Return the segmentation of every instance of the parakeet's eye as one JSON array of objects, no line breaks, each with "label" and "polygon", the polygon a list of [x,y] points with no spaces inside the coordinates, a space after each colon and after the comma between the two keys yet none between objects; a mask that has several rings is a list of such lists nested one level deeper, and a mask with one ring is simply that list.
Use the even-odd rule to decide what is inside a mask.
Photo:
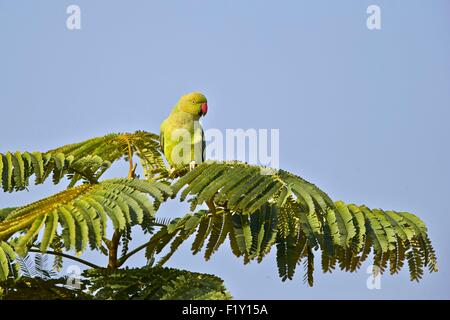
[{"label": "parakeet's eye", "polygon": [[191,101],[193,102],[191,103],[196,104],[196,100],[195,99]]}]

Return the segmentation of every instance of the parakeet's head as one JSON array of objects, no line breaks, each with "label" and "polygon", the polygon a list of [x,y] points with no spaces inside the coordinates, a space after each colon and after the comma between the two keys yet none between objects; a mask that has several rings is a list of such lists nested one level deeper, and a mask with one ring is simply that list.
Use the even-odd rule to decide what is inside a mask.
[{"label": "parakeet's head", "polygon": [[178,103],[178,110],[191,114],[198,116],[205,116],[208,110],[207,100],[205,96],[201,93],[197,92],[192,92],[181,97]]}]

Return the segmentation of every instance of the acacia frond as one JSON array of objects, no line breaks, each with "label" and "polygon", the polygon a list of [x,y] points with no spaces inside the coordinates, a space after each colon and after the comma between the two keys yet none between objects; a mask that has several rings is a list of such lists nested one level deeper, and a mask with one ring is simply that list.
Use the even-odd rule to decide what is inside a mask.
[{"label": "acacia frond", "polygon": [[151,178],[157,173],[166,173],[166,168],[159,147],[159,137],[154,134],[142,131],[138,131],[134,133],[126,133],[112,134],[65,146],[45,152],[20,152],[0,154],[0,184],[6,193],[26,189],[30,183],[30,178],[34,176],[34,184],[42,184],[51,174],[53,182],[57,185],[66,175],[71,181],[70,187],[81,179],[85,180],[91,183],[96,183],[100,177],[111,165],[115,161],[124,157],[127,161],[130,153],[138,156],[143,167],[146,178]]},{"label": "acacia frond", "polygon": [[35,263],[34,263],[37,276],[43,279],[49,279],[56,278],[58,274],[56,271],[51,268],[48,267],[48,255],[39,253],[36,253],[35,256]]},{"label": "acacia frond", "polygon": [[66,145],[49,151],[45,154],[52,155],[61,153],[67,156],[73,156],[75,160],[83,158],[88,155],[93,156],[97,156],[111,163],[123,157],[128,160],[129,151],[138,156],[140,160],[147,178],[151,177],[155,174],[167,171],[160,148],[159,139],[159,135],[144,131],[137,131],[133,133],[115,133],[104,136],[91,139],[79,143]]},{"label": "acacia frond", "polygon": [[108,300],[112,299],[127,300],[214,300],[218,299],[223,300],[231,299],[231,295],[227,291],[223,284],[223,280],[213,275],[192,272],[176,269],[154,267],[156,268],[149,268],[118,270],[112,272],[108,270],[86,270],[83,275],[91,281],[90,291],[95,293],[95,299]]},{"label": "acacia frond", "polygon": [[16,209],[17,208],[2,208],[4,209],[0,209],[0,222],[4,220],[10,213]]},{"label": "acacia frond", "polygon": [[68,278],[66,277],[55,279],[45,279],[38,277],[31,278],[25,276],[18,279],[10,278],[6,281],[0,282],[0,298],[7,300],[88,300],[92,299],[92,296],[86,293],[86,280],[79,280],[80,289],[75,289],[68,285]]},{"label": "acacia frond", "polygon": [[28,247],[35,241],[41,230],[43,230],[40,246],[41,251],[45,252],[57,234],[57,226],[62,225],[62,240],[66,250],[74,249],[78,253],[84,251],[88,243],[92,249],[101,248],[102,239],[106,232],[107,218],[111,219],[115,229],[123,230],[128,225],[142,224],[145,215],[154,218],[155,208],[153,202],[148,199],[149,195],[158,203],[163,202],[171,193],[170,188],[163,183],[136,179],[110,179],[94,185],[86,184],[69,189],[47,198],[17,209],[9,213],[5,220],[0,223],[0,239],[5,239],[20,231],[24,234],[12,243],[16,251],[22,254],[26,253]]},{"label": "acacia frond", "polygon": [[186,174],[173,184],[174,196],[183,189],[180,197],[183,202],[190,195],[196,198],[191,209],[212,199],[219,204],[225,204],[228,209],[246,214],[250,214],[256,211],[263,205],[270,202],[277,202],[281,205],[290,197],[295,198],[300,205],[305,208],[309,214],[317,214],[324,218],[330,209],[334,208],[334,203],[326,194],[313,184],[301,178],[283,170],[275,170],[247,164],[235,161],[229,162],[223,162],[207,161]]},{"label": "acacia frond", "polygon": [[11,246],[7,243],[3,241],[0,241],[0,281],[6,280],[11,273],[16,276],[19,274],[20,266],[16,260],[16,254]]},{"label": "acacia frond", "polygon": [[65,155],[61,153],[47,154],[37,152],[27,153],[16,152],[13,154],[9,152],[5,154],[0,154],[0,184],[5,192],[10,192],[24,190],[30,185],[30,178],[34,176],[34,180],[35,184],[39,184],[44,183],[49,176],[52,176],[53,183],[57,184],[66,176],[72,180],[72,184],[82,178],[92,183],[96,183],[98,179],[111,164],[110,162],[104,160],[98,156],[87,155],[81,159],[76,159],[71,155]]},{"label": "acacia frond", "polygon": [[[407,259],[412,280],[420,280],[424,267],[428,266],[431,272],[436,271],[436,258],[427,235],[425,226],[417,217],[409,213],[377,210],[371,210],[364,206],[347,205],[342,202],[335,202],[337,213],[329,208],[328,218],[322,219],[317,215],[308,213],[294,198],[289,197],[283,206],[279,207],[275,204],[265,204],[250,215],[232,211],[219,206],[214,214],[204,210],[174,220],[169,226],[161,228],[153,237],[147,249],[148,256],[160,253],[165,247],[170,246],[170,252],[160,260],[158,265],[163,265],[179,246],[192,235],[196,235],[191,249],[195,255],[206,246],[205,259],[209,259],[214,252],[223,244],[225,239],[229,239],[232,252],[238,257],[243,257],[245,264],[256,259],[259,263],[270,251],[272,246],[276,246],[277,252],[276,258],[280,277],[284,280],[293,278],[296,267],[301,261],[305,260],[305,282],[312,286],[314,266],[314,251],[321,250],[322,266],[324,272],[331,272],[337,263],[341,270],[352,272],[357,270],[367,258],[369,253],[373,250],[375,264],[382,271],[390,260],[392,274],[398,272]],[[334,216],[344,211],[343,217],[338,218]]]},{"label": "acacia frond", "polygon": [[69,173],[68,170],[74,159],[73,157],[66,157],[62,154],[47,155],[39,152],[26,152],[22,153],[18,151],[14,153],[8,152],[5,154],[0,154],[0,176],[1,174],[0,184],[5,192],[10,192],[22,190],[28,187],[30,177],[34,175],[36,184],[43,183],[53,172],[53,179],[54,183],[58,183],[65,174]]},{"label": "acacia frond", "polygon": [[213,275],[168,268],[137,268],[135,269],[117,270],[113,272],[109,270],[86,270],[83,274],[83,278],[78,281],[79,288],[68,286],[68,277],[47,279],[25,277],[18,279],[10,279],[0,282],[0,298],[10,300],[35,300],[39,299],[48,300],[112,300],[230,300],[232,297],[225,287],[222,279]]},{"label": "acacia frond", "polygon": [[[200,204],[213,202],[217,207],[214,212],[201,211],[188,219],[177,219],[178,227],[172,227],[166,235],[158,234],[168,242],[179,233],[176,244],[191,234],[196,233],[193,248],[194,254],[199,252],[209,236],[205,257],[207,260],[223,241],[224,235],[229,237],[232,251],[236,256],[244,256],[244,264],[255,258],[259,261],[269,252],[272,245],[276,243],[278,268],[282,279],[293,278],[296,266],[302,258],[307,258],[305,280],[312,285],[312,250],[321,250],[323,272],[331,272],[337,263],[342,270],[353,272],[359,268],[373,249],[374,264],[383,272],[389,262],[391,274],[397,273],[407,259],[412,280],[419,280],[422,276],[424,267],[428,266],[430,272],[437,271],[435,253],[427,234],[425,224],[415,215],[404,212],[385,211],[378,209],[370,209],[364,206],[348,205],[340,201],[334,202],[322,191],[314,185],[297,176],[282,170],[272,170],[237,162],[218,162],[210,161],[202,164],[176,181],[172,187],[175,195],[181,191],[180,200],[184,201],[190,194],[192,212]],[[153,250],[157,253],[162,250],[161,244]],[[191,231],[199,225],[197,232]]]}]

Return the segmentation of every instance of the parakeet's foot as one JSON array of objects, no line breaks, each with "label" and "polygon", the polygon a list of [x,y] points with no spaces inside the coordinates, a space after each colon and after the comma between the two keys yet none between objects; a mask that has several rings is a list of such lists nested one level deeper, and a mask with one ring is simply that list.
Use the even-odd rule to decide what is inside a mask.
[{"label": "parakeet's foot", "polygon": [[196,162],[195,161],[191,161],[189,164],[189,169],[191,172],[194,168],[195,170]]}]

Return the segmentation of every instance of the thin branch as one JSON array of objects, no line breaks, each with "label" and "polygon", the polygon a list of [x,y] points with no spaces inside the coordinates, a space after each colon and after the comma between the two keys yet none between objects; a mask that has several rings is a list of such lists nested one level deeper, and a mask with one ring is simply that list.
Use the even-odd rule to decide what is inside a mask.
[{"label": "thin branch", "polygon": [[118,261],[118,267],[120,267],[133,255],[146,248],[152,241],[148,241],[150,242],[145,243],[142,245],[129,252],[125,255],[121,257]]},{"label": "thin branch", "polygon": [[109,251],[111,244],[111,240],[107,239],[106,237],[102,237],[102,239],[106,246]]},{"label": "thin branch", "polygon": [[76,169],[72,168],[70,169],[77,174],[78,174],[82,177],[80,178],[84,178],[91,184],[98,184],[98,180],[92,177],[90,177],[86,175],[80,171]]},{"label": "thin branch", "polygon": [[216,207],[214,203],[213,198],[211,198],[207,203],[207,205],[212,215],[216,215]]},{"label": "thin branch", "polygon": [[[52,251],[47,251],[43,253],[52,255],[59,256],[76,261],[83,264],[95,269],[99,269],[103,268],[99,266],[85,260],[63,253]],[[39,249],[35,249],[31,248],[30,250],[29,248],[29,252],[40,253],[42,253]]]},{"label": "thin branch", "polygon": [[118,263],[117,254],[119,243],[120,243],[121,233],[119,229],[116,229],[111,240],[109,248],[109,259],[108,268],[112,270],[114,270],[118,268]]},{"label": "thin branch", "polygon": [[132,256],[140,251],[144,249],[152,243],[159,240],[159,238],[152,238],[151,240],[139,246],[133,250],[122,256],[118,261],[118,267],[120,267]]},{"label": "thin branch", "polygon": [[129,167],[128,179],[129,177],[130,179],[134,178],[134,174],[135,168],[133,162],[133,153],[131,144],[129,140],[130,139],[127,139],[128,149]]},{"label": "thin branch", "polygon": [[152,222],[152,226],[159,227],[167,227],[167,224],[158,223],[154,222]]}]

